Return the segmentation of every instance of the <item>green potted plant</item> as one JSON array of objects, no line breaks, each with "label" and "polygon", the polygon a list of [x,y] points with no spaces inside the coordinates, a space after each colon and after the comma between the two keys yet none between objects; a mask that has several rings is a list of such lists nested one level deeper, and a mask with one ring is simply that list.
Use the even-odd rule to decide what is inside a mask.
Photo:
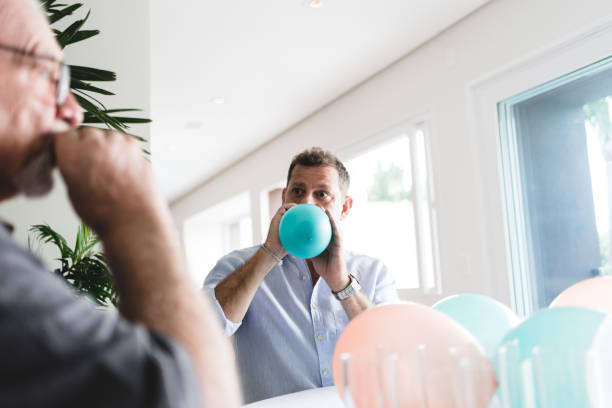
[{"label": "green potted plant", "polygon": [[70,247],[65,238],[55,231],[48,225],[33,225],[30,230],[38,241],[45,244],[52,243],[57,247],[60,253],[60,267],[53,270],[79,291],[88,294],[101,306],[118,305],[118,299],[117,294],[105,256],[98,248],[99,238],[83,223],[78,228],[74,248]]},{"label": "green potted plant", "polygon": [[[33,225],[29,230],[35,240],[43,244],[54,244],[60,252],[59,265],[54,271],[79,291],[89,295],[101,306],[118,305],[118,299],[111,274],[105,256],[99,248],[98,239],[88,226],[81,224],[78,228],[74,248],[70,247],[65,238],[47,224]],[[70,65],[71,81],[71,91],[85,111],[84,124],[100,124],[125,133],[131,124],[151,122],[146,118],[116,116],[121,113],[140,111],[140,109],[127,108],[119,109],[108,109],[94,94],[110,96],[115,94],[91,83],[116,81],[116,74],[111,71],[84,66]],[[63,4],[56,0],[40,0],[46,12],[60,46],[64,48],[72,44],[86,40],[99,34],[99,30],[82,29],[90,14],[90,10],[83,19],[78,18],[62,30],[55,28],[59,22],[70,16],[82,7],[83,3]],[[146,144],[145,138],[131,134],[129,135]],[[143,146],[144,154],[149,155],[149,151]]]}]

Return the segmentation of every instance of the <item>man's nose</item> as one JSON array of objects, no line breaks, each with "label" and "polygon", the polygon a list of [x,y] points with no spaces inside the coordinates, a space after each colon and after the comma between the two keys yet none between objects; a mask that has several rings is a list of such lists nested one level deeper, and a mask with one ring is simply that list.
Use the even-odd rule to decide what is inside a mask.
[{"label": "man's nose", "polygon": [[64,122],[71,127],[75,127],[80,125],[83,121],[84,115],[83,110],[76,100],[72,93],[69,92],[66,99],[57,109],[56,119]]},{"label": "man's nose", "polygon": [[300,204],[314,204],[315,202],[314,198],[311,194],[307,194],[303,196],[304,197],[300,200]]}]

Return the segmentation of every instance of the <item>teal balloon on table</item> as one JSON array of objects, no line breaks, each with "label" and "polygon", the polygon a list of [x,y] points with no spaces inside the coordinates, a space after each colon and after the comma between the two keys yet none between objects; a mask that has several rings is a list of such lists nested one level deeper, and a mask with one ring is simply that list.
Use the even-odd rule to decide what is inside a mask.
[{"label": "teal balloon on table", "polygon": [[539,311],[506,334],[495,357],[495,365],[503,406],[510,408],[532,407],[537,408],[571,408],[592,406],[589,400],[587,382],[587,357],[598,329],[606,317],[604,313],[591,309],[576,307],[558,307]]},{"label": "teal balloon on table", "polygon": [[443,299],[434,304],[433,308],[438,310],[452,318],[459,323],[471,333],[479,342],[484,349],[487,355],[491,358],[495,355],[496,350],[501,341],[511,328],[515,327],[520,321],[519,317],[509,308],[500,302],[487,296],[478,294],[458,294]]},{"label": "teal balloon on table", "polygon": [[326,213],[318,206],[311,204],[300,204],[290,208],[284,215],[279,226],[279,238],[284,248],[291,254],[299,258],[307,259],[315,257],[324,251],[330,243],[332,232],[330,221]]}]

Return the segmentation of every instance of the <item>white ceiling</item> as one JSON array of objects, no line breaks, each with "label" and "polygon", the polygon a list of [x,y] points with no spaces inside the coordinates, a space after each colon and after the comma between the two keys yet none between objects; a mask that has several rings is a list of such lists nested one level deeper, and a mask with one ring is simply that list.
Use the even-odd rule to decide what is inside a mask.
[{"label": "white ceiling", "polygon": [[[325,0],[321,8],[311,8],[308,0],[185,0],[180,2],[151,2],[151,73],[152,77],[151,102],[153,163],[156,176],[166,197],[170,200],[176,199],[266,142],[445,29],[490,0]],[[225,104],[214,104],[213,98],[224,97]]]}]

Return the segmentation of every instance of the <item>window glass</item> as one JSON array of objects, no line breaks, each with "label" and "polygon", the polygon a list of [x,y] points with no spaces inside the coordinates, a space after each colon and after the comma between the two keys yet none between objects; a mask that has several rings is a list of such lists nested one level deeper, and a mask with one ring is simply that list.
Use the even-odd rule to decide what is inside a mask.
[{"label": "window glass", "polygon": [[506,187],[507,229],[508,227],[514,292],[518,310],[525,310],[525,315],[547,306],[562,291],[576,282],[601,274],[610,274],[610,197],[612,182],[612,155],[610,109],[612,90],[612,65],[610,61],[601,61],[502,102],[499,107],[504,183]]},{"label": "window glass", "polygon": [[221,257],[234,250],[253,245],[252,219],[250,213],[250,201],[248,192],[245,192],[222,202],[203,211],[186,220],[184,224],[184,242],[188,267],[191,276],[199,287],[207,275]]},{"label": "window glass", "polygon": [[351,176],[351,185],[348,194],[354,198],[353,209],[343,224],[344,236],[347,248],[356,252],[376,257],[383,260],[395,277],[399,289],[411,289],[433,285],[434,263],[434,249],[432,245],[431,214],[433,203],[428,184],[429,173],[424,131],[418,130],[411,134],[402,134],[344,162]]},{"label": "window glass", "polygon": [[610,112],[612,97],[606,97],[584,104],[586,142],[593,199],[596,227],[599,240],[600,258],[601,264],[598,272],[605,275],[612,275],[612,267],[610,263],[610,244],[610,232],[612,228],[610,217],[610,200],[612,177],[612,125]]}]

